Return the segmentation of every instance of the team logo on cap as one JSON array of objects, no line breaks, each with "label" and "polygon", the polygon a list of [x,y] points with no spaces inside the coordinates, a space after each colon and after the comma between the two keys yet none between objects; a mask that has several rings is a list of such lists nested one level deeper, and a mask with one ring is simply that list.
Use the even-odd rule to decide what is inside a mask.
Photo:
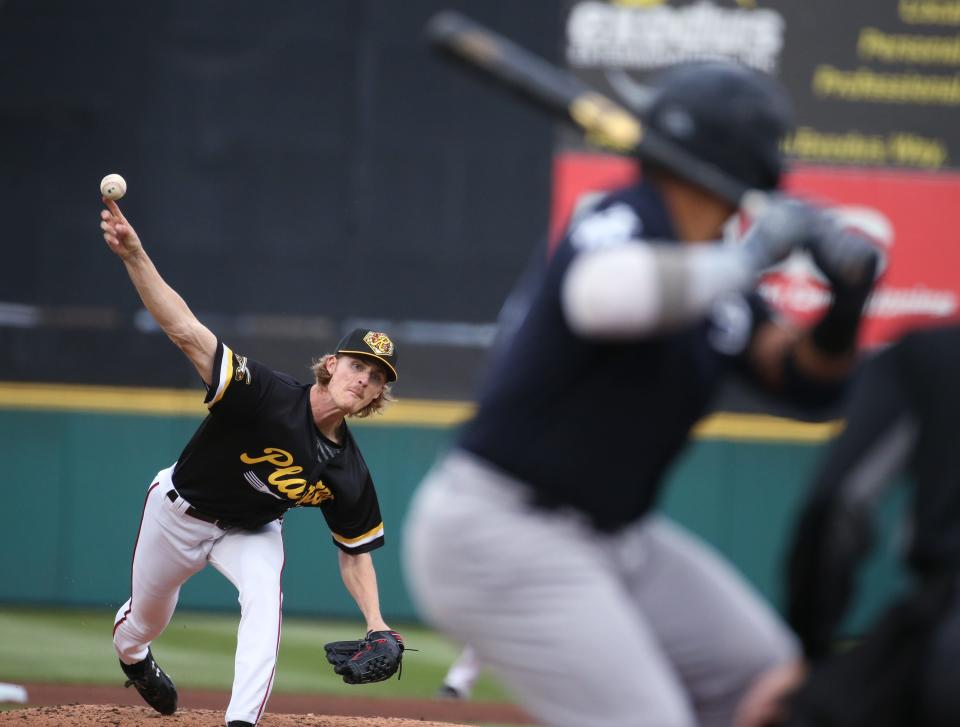
[{"label": "team logo on cap", "polygon": [[387,335],[381,332],[369,331],[364,335],[363,340],[371,349],[375,353],[381,356],[391,356],[394,351],[394,344]]}]

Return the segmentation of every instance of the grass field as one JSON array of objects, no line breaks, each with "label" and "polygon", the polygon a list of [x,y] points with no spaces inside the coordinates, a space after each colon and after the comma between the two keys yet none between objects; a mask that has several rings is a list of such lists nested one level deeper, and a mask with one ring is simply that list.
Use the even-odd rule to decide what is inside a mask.
[{"label": "grass field", "polygon": [[[111,634],[114,612],[103,610],[62,610],[17,607],[0,609],[0,681],[17,683],[36,682],[83,684],[120,684],[123,680],[112,645]],[[152,647],[162,668],[175,675],[179,688],[230,689],[239,614],[176,613],[169,627]],[[341,622],[285,617],[275,692],[320,693],[357,695],[357,688],[343,683],[326,662],[322,645],[329,641],[362,637],[363,622]],[[402,678],[364,687],[364,696],[430,698],[437,689],[448,666],[458,654],[458,646],[424,627],[393,624],[404,636],[407,645],[419,651],[406,653]],[[477,700],[511,701],[505,692],[489,675],[482,676],[472,697]]]}]

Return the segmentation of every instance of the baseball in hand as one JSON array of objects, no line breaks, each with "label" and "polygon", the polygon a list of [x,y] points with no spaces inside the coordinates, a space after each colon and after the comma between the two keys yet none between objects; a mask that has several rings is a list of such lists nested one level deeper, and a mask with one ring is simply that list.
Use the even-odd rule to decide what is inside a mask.
[{"label": "baseball in hand", "polygon": [[124,196],[127,190],[127,184],[122,176],[114,173],[106,176],[101,180],[100,187],[101,194],[105,197],[111,200],[119,200]]}]

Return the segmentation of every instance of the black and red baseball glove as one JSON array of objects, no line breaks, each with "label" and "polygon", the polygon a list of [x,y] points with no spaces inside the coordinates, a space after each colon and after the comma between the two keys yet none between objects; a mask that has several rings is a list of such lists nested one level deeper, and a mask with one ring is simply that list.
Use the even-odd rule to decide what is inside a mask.
[{"label": "black and red baseball glove", "polygon": [[364,684],[383,681],[391,677],[401,668],[404,645],[402,637],[395,631],[370,631],[364,639],[360,640],[329,642],[325,646],[327,660],[334,668],[335,673],[342,676],[344,682],[350,684]]}]

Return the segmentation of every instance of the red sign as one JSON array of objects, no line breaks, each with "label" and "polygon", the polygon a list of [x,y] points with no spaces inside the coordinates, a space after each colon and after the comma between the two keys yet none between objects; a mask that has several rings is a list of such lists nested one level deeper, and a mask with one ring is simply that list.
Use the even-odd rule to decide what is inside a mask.
[{"label": "red sign", "polygon": [[[793,170],[786,182],[788,192],[832,206],[845,223],[864,229],[884,251],[885,265],[882,277],[871,298],[860,343],[868,347],[894,339],[909,328],[960,319],[960,174],[884,170],[799,167]],[[630,183],[637,178],[636,164],[628,159],[607,155],[571,152],[559,154],[554,161],[554,194],[550,238],[557,241],[577,202],[584,194],[599,192]],[[796,255],[765,277],[759,289],[766,299],[787,317],[804,323],[817,318],[829,300],[829,292],[815,267],[806,256]]]}]

